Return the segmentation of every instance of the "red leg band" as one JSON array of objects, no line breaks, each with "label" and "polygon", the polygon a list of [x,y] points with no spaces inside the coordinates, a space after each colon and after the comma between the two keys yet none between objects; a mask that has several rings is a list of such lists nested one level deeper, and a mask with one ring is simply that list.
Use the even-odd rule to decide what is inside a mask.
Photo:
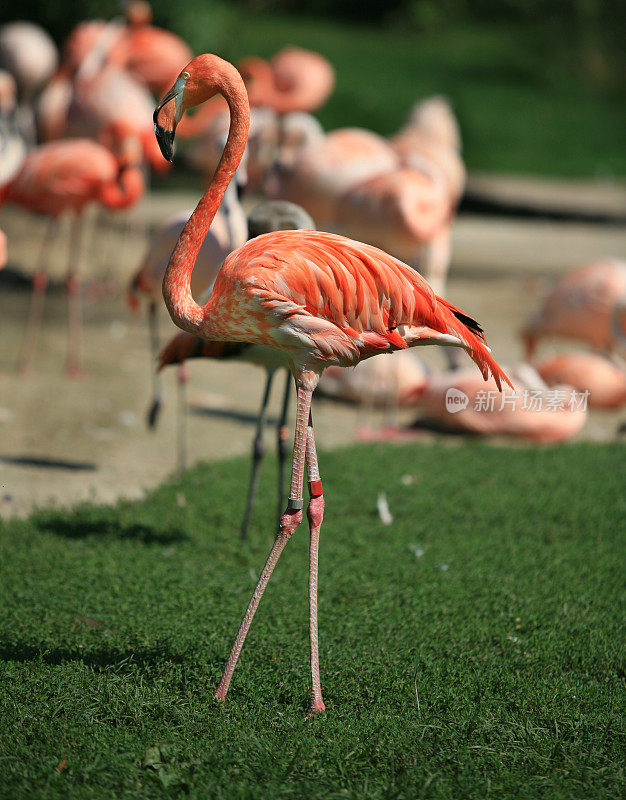
[{"label": "red leg band", "polygon": [[309,481],[309,491],[311,497],[320,497],[323,493],[322,482],[319,478],[318,480]]}]

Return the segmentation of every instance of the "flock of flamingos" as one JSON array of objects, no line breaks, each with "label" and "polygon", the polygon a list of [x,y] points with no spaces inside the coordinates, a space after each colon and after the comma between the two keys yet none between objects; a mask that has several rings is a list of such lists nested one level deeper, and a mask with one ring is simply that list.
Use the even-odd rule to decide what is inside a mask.
[{"label": "flock of flamingos", "polygon": [[[178,363],[181,382],[187,358],[238,359],[264,367],[267,377],[255,443],[255,463],[243,533],[255,491],[261,429],[274,372],[283,368],[295,378],[297,402],[292,470],[287,507],[280,516],[276,539],[242,622],[215,697],[224,700],[252,618],[280,554],[304,515],[303,484],[306,470],[310,498],[307,511],[311,535],[309,576],[312,713],[324,708],[320,683],[317,622],[317,560],[324,504],[310,404],[316,386],[332,397],[419,406],[431,420],[453,429],[554,441],[572,436],[584,422],[586,406],[566,401],[567,387],[585,395],[592,406],[617,408],[626,403],[626,374],[618,352],[626,343],[626,264],[608,257],[562,277],[522,334],[529,363],[543,337],[560,337],[586,343],[591,349],[504,370],[497,364],[478,322],[444,298],[451,253],[451,225],[466,182],[459,130],[449,105],[439,97],[423,101],[413,109],[404,127],[389,140],[356,127],[325,133],[312,113],[326,101],[334,87],[334,69],[321,55],[288,47],[268,61],[249,57],[235,66],[212,54],[193,56],[186,44],[172,33],[152,26],[150,8],[143,0],[130,0],[124,20],[82,22],[69,34],[60,59],[47,33],[31,23],[13,23],[0,28],[0,201],[19,205],[50,220],[44,248],[33,279],[32,296],[18,367],[26,372],[33,354],[47,283],[45,255],[61,214],[74,214],[67,284],[69,315],[68,372],[80,373],[80,288],[77,258],[85,208],[94,203],[112,211],[130,208],[143,196],[150,171],[167,172],[177,137],[188,160],[210,176],[207,189],[193,213],[184,212],[166,221],[153,237],[145,257],[129,284],[128,303],[147,306],[156,368]],[[450,354],[448,372],[428,376],[409,347],[442,344]],[[159,352],[157,319],[161,296],[180,333]],[[240,200],[243,190],[269,197],[246,217]],[[487,394],[500,392],[506,383],[515,394],[505,402],[482,403]],[[459,368],[458,351],[465,350],[478,368]],[[160,390],[156,371],[151,421],[158,415]],[[450,397],[466,399],[459,413],[450,412]],[[280,427],[286,425],[288,380]],[[0,256],[7,260],[4,234]],[[386,352],[396,356],[366,360]]]}]

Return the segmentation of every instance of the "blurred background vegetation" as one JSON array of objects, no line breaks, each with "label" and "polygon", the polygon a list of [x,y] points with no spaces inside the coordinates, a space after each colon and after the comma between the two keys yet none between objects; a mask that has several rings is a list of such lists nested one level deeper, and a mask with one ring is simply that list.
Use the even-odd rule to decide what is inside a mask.
[{"label": "blurred background vegetation", "polygon": [[[440,93],[450,97],[462,124],[465,156],[470,169],[608,178],[626,175],[626,14],[622,0],[459,0],[232,0],[228,3],[217,0],[152,0],[156,23],[175,31],[188,41],[195,52],[214,51],[233,61],[252,53],[268,56],[287,43],[316,49],[330,59],[337,71],[337,90],[318,116],[327,128],[351,125],[364,126],[388,135],[402,123],[411,103],[427,94]],[[109,18],[121,12],[119,0],[24,0],[19,6],[19,17],[39,21],[61,43],[75,22],[88,18]],[[15,17],[15,7],[0,12],[1,22]]]}]

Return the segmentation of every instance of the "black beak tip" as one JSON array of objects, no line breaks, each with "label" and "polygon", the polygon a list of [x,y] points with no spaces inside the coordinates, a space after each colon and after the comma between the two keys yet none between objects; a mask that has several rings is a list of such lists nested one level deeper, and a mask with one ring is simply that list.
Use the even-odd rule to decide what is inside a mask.
[{"label": "black beak tip", "polygon": [[165,130],[155,121],[154,128],[154,132],[162,154],[167,161],[172,162],[173,160],[173,148],[175,135],[174,131]]}]

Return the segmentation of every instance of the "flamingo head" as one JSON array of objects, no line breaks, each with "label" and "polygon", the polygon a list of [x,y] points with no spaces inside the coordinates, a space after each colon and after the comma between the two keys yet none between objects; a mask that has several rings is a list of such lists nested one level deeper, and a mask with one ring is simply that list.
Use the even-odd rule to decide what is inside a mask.
[{"label": "flamingo head", "polygon": [[169,91],[164,95],[155,109],[153,117],[155,134],[163,156],[169,161],[173,161],[173,149],[176,127],[185,111],[203,103],[219,93],[227,98],[235,98],[247,107],[247,97],[244,83],[239,73],[232,64],[212,54],[204,54],[194,58],[182,71]]}]

